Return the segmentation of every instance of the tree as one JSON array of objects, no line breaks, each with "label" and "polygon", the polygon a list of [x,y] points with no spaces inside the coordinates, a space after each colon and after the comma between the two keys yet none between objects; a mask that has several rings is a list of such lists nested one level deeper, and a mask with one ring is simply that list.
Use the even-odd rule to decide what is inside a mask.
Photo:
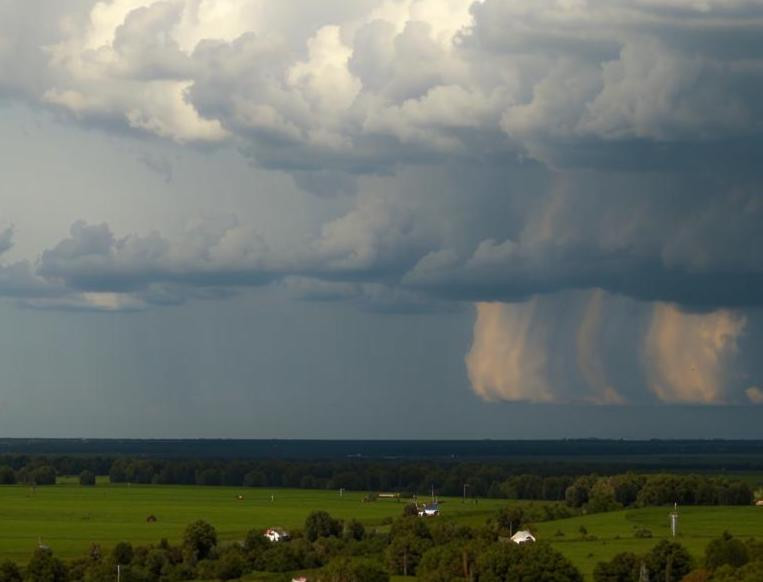
[{"label": "tree", "polygon": [[355,519],[350,519],[344,526],[345,533],[345,537],[359,541],[365,537],[365,528],[363,524],[359,521]]},{"label": "tree", "polygon": [[263,534],[261,530],[257,529],[252,529],[247,534],[244,541],[244,547],[247,552],[254,553],[260,553],[270,547],[270,542]]},{"label": "tree", "polygon": [[32,481],[38,485],[55,485],[56,481],[56,471],[52,466],[46,465],[42,465],[33,470],[31,474]]},{"label": "tree", "polygon": [[548,544],[542,542],[536,543],[519,545],[511,543],[495,543],[479,556],[477,560],[477,570],[480,582],[582,582],[583,578],[580,572],[562,555]]},{"label": "tree", "polygon": [[12,485],[16,483],[16,477],[14,472],[11,467],[3,465],[4,466],[0,466],[0,485]]},{"label": "tree", "polygon": [[406,503],[403,508],[403,517],[418,517],[418,506],[414,503]]},{"label": "tree", "polygon": [[266,483],[266,478],[264,472],[253,470],[246,473],[243,480],[243,485],[247,487],[263,487]]},{"label": "tree", "polygon": [[692,558],[686,549],[680,544],[666,540],[661,540],[646,557],[646,565],[651,575],[662,582],[678,582],[692,570]]},{"label": "tree", "polygon": [[80,473],[79,478],[79,482],[81,486],[94,486],[96,483],[96,477],[94,473],[88,470],[85,470]]},{"label": "tree", "polygon": [[306,519],[304,529],[306,538],[312,542],[316,540],[320,537],[337,537],[341,535],[342,529],[342,522],[333,518],[326,511],[313,511]]},{"label": "tree", "polygon": [[221,580],[228,580],[240,578],[244,574],[246,562],[239,551],[227,551],[218,562],[216,569],[217,577]]},{"label": "tree", "polygon": [[595,482],[590,491],[588,501],[585,508],[591,513],[604,512],[611,511],[623,507],[615,500],[615,490],[610,478],[600,478]]},{"label": "tree", "polygon": [[434,547],[428,550],[422,557],[417,569],[417,578],[425,582],[448,582],[461,579],[470,580],[474,573],[474,564],[477,552],[475,546],[471,543],[460,541]]},{"label": "tree", "polygon": [[525,522],[525,514],[523,508],[520,506],[506,506],[501,507],[496,517],[496,523],[501,530],[503,530],[511,535],[520,529]]},{"label": "tree", "polygon": [[217,536],[215,528],[204,520],[199,520],[186,527],[183,538],[183,546],[194,554],[199,561],[206,558],[217,543]]},{"label": "tree", "polygon": [[65,582],[67,579],[67,569],[63,562],[59,559],[53,556],[52,551],[46,548],[38,548],[33,554],[27,566],[24,578],[25,582]]},{"label": "tree", "polygon": [[565,490],[565,502],[571,507],[580,507],[585,504],[588,500],[589,489],[584,482],[579,479]]},{"label": "tree", "polygon": [[594,569],[593,577],[595,582],[632,582],[638,580],[642,560],[637,556],[630,552],[624,552],[614,556],[612,560],[608,562],[599,562]]},{"label": "tree", "polygon": [[412,535],[412,536],[424,539],[431,539],[431,533],[425,521],[416,517],[401,517],[394,521],[390,528],[390,537],[393,538],[405,535]]},{"label": "tree", "polygon": [[332,561],[318,574],[317,581],[320,582],[389,582],[389,575],[380,564],[370,560],[352,560],[346,557],[341,557]]},{"label": "tree", "polygon": [[386,555],[387,563],[391,573],[406,576],[411,575],[415,575],[418,565],[424,554],[432,545],[432,540],[420,537],[410,534],[395,535],[386,550]]},{"label": "tree", "polygon": [[134,551],[132,545],[128,542],[119,542],[113,549],[111,553],[111,559],[114,564],[127,565],[131,563],[134,555]]},{"label": "tree", "polygon": [[712,571],[724,565],[729,565],[734,568],[738,568],[749,562],[749,554],[747,546],[740,540],[734,537],[728,532],[724,532],[720,538],[711,541],[708,545],[705,552],[705,566]]},{"label": "tree", "polygon": [[22,582],[23,578],[20,570],[16,563],[9,560],[0,563],[0,582]]},{"label": "tree", "polygon": [[293,543],[274,544],[256,559],[256,569],[272,572],[285,572],[301,568],[303,563],[299,556],[293,548]]}]

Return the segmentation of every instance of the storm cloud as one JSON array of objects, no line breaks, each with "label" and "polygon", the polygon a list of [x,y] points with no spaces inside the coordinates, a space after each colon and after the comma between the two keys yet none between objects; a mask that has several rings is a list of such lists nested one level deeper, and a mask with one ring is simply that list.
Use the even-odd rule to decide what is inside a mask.
[{"label": "storm cloud", "polygon": [[[475,306],[474,338],[465,363],[472,389],[483,399],[620,405],[630,403],[748,404],[762,402],[760,369],[747,368],[763,302],[763,6],[758,0],[447,0],[388,0],[326,3],[207,0],[67,0],[49,10],[43,2],[0,2],[0,98],[59,124],[138,145],[132,157],[174,193],[159,212],[139,208],[130,222],[100,206],[84,185],[82,212],[54,236],[39,237],[34,252],[17,253],[12,241],[24,233],[15,227],[0,230],[0,294],[27,307],[58,310],[138,311],[205,301],[226,301],[252,290],[268,289],[300,302],[347,304],[375,314],[448,314]],[[216,199],[231,200],[225,180],[206,184],[206,194],[182,195],[184,166],[171,152],[211,160],[234,157],[247,162],[256,178],[238,177],[242,191],[251,186],[253,202],[220,203],[218,214],[205,211]],[[308,202],[262,202],[259,191],[267,189]],[[197,221],[175,219],[194,205],[206,208]],[[1,218],[10,224],[19,219],[10,205]]]}]

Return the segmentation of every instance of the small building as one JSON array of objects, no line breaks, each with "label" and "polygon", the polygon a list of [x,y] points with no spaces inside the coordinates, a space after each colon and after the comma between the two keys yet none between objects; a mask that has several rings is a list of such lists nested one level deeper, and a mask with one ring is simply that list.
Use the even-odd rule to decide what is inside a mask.
[{"label": "small building", "polygon": [[520,530],[510,537],[511,541],[517,544],[521,544],[531,542],[535,542],[536,538],[529,531],[525,530]]},{"label": "small building", "polygon": [[419,517],[433,517],[439,515],[439,503],[431,503],[418,507],[418,513]]},{"label": "small building", "polygon": [[269,528],[264,532],[264,536],[271,542],[278,542],[286,540],[289,538],[288,532],[280,528]]}]

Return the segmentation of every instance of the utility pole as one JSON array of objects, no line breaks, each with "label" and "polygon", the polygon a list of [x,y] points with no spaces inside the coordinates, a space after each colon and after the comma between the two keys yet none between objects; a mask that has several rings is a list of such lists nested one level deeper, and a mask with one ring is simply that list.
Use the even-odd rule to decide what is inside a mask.
[{"label": "utility pole", "polygon": [[642,562],[641,565],[639,578],[639,582],[649,582],[649,578],[648,571],[644,562]]},{"label": "utility pole", "polygon": [[670,515],[671,523],[671,527],[672,537],[675,538],[677,534],[678,524],[678,516],[679,518],[678,512],[677,501],[674,505],[674,510]]},{"label": "utility pole", "polygon": [[463,499],[462,503],[465,503],[466,497],[466,492],[468,487],[469,489],[470,485],[468,483],[464,483],[463,488]]},{"label": "utility pole", "polygon": [[117,564],[117,582],[121,582],[121,565],[119,564]]}]

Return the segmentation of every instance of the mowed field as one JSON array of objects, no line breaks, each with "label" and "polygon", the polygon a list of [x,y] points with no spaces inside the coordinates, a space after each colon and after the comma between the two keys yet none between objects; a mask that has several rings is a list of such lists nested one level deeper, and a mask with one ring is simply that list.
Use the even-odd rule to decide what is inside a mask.
[{"label": "mowed field", "polygon": [[[184,528],[194,520],[202,519],[214,525],[222,541],[241,540],[250,529],[263,529],[274,526],[289,528],[301,527],[310,511],[321,509],[341,519],[357,518],[370,528],[383,527],[384,519],[400,516],[405,502],[386,499],[363,504],[364,492],[345,492],[342,497],[335,491],[185,486],[112,485],[100,482],[94,487],[82,487],[73,483],[37,487],[34,491],[25,485],[0,486],[0,560],[8,558],[25,563],[40,540],[52,548],[57,556],[67,559],[82,556],[95,541],[107,550],[121,540],[136,544],[156,543],[163,537],[175,543],[181,539]],[[463,523],[479,525],[501,506],[506,504],[506,500],[480,500],[478,504],[462,502],[461,498],[441,499],[445,519],[455,519]],[[149,514],[157,517],[156,523],[147,523]]]},{"label": "mowed field", "polygon": [[[591,580],[594,567],[598,562],[610,560],[616,554],[622,552],[646,553],[661,539],[671,538],[669,514],[671,507],[652,507],[647,508],[596,514],[540,523],[535,526],[539,538],[548,540],[583,572],[587,579]],[[687,548],[697,560],[702,560],[707,543],[727,530],[734,535],[744,539],[752,537],[763,540],[763,507],[747,506],[726,507],[722,506],[689,506],[679,508],[679,533],[676,540]],[[646,528],[652,532],[653,538],[636,538],[633,533],[640,528]],[[580,530],[581,525],[587,530],[588,536],[596,539],[583,540]]]}]

